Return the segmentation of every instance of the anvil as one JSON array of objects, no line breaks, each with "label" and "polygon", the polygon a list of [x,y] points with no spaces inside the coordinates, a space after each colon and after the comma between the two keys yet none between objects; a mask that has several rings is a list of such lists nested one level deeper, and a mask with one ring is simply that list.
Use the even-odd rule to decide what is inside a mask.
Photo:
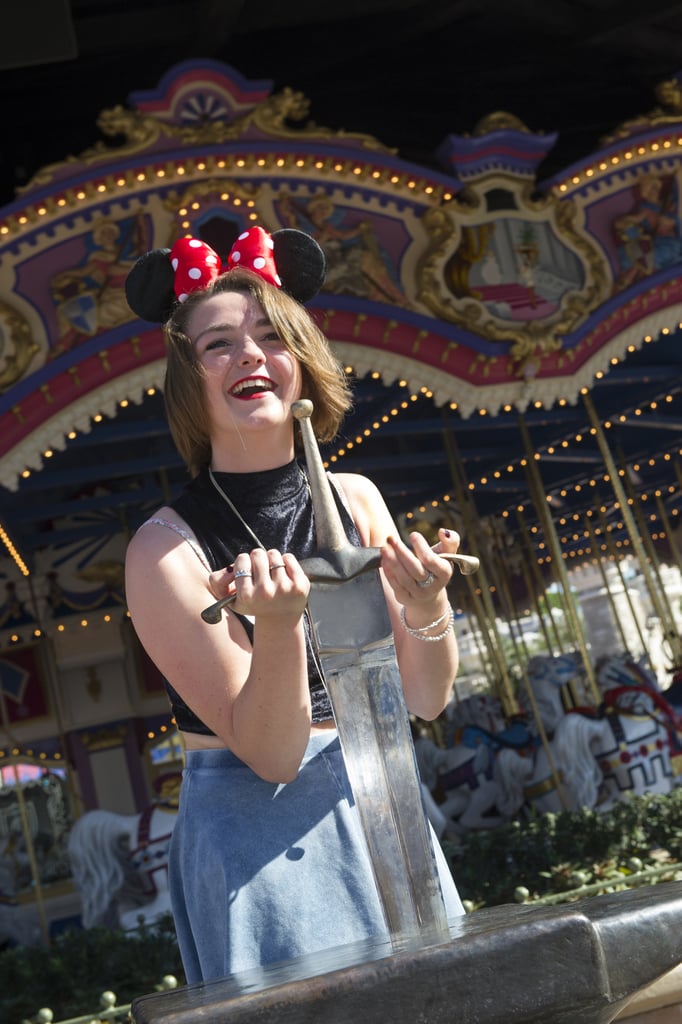
[{"label": "anvil", "polygon": [[134,1024],[292,1024],[387,1024],[563,1024],[609,1024],[636,993],[682,962],[682,882],[670,882],[635,890],[594,897],[560,907],[502,906],[479,910],[453,922],[450,942],[396,952],[387,940],[350,945],[267,968],[252,970],[222,980],[138,998],[131,1007]]}]

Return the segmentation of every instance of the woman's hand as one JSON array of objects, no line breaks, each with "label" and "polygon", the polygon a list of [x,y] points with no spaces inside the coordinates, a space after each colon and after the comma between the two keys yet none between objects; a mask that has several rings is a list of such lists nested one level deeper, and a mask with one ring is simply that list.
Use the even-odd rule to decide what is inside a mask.
[{"label": "woman's hand", "polygon": [[234,593],[235,598],[230,607],[240,614],[254,616],[275,616],[299,619],[305,608],[310,587],[310,583],[296,558],[288,553],[283,555],[276,549],[265,550],[259,548],[238,555],[233,566],[211,573],[209,580],[211,593],[219,600]]},{"label": "woman's hand", "polygon": [[417,608],[421,605],[432,605],[449,583],[452,575],[452,564],[439,556],[439,552],[456,553],[459,547],[460,537],[456,532],[440,528],[438,543],[431,548],[424,537],[417,532],[410,533],[411,549],[398,538],[391,536],[382,549],[382,568],[398,602],[406,608]]}]

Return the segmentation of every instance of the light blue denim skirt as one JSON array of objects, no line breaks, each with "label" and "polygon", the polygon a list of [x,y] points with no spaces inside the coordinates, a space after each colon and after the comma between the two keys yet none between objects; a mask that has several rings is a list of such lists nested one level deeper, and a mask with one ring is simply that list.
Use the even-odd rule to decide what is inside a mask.
[{"label": "light blue denim skirt", "polygon": [[[173,912],[187,983],[206,981],[369,938],[387,938],[386,930],[363,835],[335,732],[312,735],[296,781],[284,785],[265,782],[229,750],[187,751],[178,816],[171,841],[169,879]],[[447,913],[451,918],[464,912],[444,857],[434,837]]]}]

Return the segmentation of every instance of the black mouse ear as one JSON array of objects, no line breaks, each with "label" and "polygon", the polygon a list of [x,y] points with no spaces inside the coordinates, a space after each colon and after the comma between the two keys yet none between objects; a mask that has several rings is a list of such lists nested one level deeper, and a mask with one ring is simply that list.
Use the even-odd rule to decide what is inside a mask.
[{"label": "black mouse ear", "polygon": [[143,320],[159,324],[167,321],[177,301],[174,290],[174,272],[170,259],[170,249],[157,249],[149,252],[138,259],[125,280],[125,293],[128,304],[133,312]]},{"label": "black mouse ear", "polygon": [[323,250],[314,238],[304,232],[294,229],[287,228],[273,232],[274,255],[277,272],[282,283],[283,290],[301,303],[305,303],[314,297],[323,286],[326,274],[326,259]]}]

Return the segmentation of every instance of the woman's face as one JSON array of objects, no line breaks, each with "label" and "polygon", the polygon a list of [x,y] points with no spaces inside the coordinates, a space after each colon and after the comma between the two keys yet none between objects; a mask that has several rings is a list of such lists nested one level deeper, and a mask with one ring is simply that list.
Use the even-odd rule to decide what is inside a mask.
[{"label": "woman's face", "polygon": [[301,372],[298,362],[277,335],[258,301],[249,293],[229,292],[217,293],[199,304],[190,317],[187,329],[198,359],[205,371],[205,392],[213,442],[222,437],[232,441],[235,434],[240,438],[249,431],[275,430],[288,439],[293,435],[291,404],[301,396]]}]

